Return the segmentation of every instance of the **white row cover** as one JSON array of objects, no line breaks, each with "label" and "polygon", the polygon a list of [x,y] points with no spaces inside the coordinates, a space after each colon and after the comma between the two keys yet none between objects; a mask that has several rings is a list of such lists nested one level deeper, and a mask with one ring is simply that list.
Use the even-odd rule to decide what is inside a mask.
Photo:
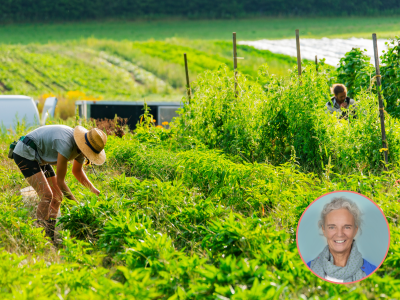
[{"label": "white row cover", "polygon": [[[317,39],[302,39],[300,36],[300,44],[301,58],[304,59],[315,60],[315,55],[318,55],[318,60],[325,58],[327,64],[337,67],[339,63],[340,58],[344,57],[345,53],[349,52],[354,48],[359,48],[367,50],[366,54],[372,58],[371,63],[375,66],[373,42],[372,39],[355,38],[343,39],[331,39],[327,38]],[[285,54],[290,56],[297,57],[296,43],[296,39],[269,40],[252,41],[241,41],[239,44],[252,46],[261,50],[268,50],[275,53]],[[377,39],[379,57],[382,53],[382,50],[387,50],[387,45],[384,44],[389,40],[381,39]]]}]

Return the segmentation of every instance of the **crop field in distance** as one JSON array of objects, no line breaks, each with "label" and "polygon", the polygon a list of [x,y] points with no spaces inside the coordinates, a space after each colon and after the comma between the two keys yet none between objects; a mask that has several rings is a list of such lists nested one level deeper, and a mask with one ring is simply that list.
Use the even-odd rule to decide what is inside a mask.
[{"label": "crop field in distance", "polygon": [[362,17],[298,18],[294,17],[237,19],[233,20],[178,20],[120,21],[93,22],[40,24],[7,24],[0,27],[0,42],[7,44],[20,44],[61,42],[83,38],[90,38],[119,40],[146,41],[150,39],[161,40],[174,37],[187,39],[216,40],[231,41],[231,32],[237,32],[240,40],[276,39],[293,38],[295,29],[300,29],[302,38],[320,38],[324,37],[339,38],[361,37],[370,38],[373,31],[381,38],[393,38],[399,34],[400,19],[396,16],[386,17]]},{"label": "crop field in distance", "polygon": [[[118,41],[89,39],[62,43],[19,45],[0,45],[0,91],[4,94],[19,94],[32,96],[40,100],[41,106],[47,96],[54,95],[58,97],[61,105],[57,110],[57,114],[65,119],[74,115],[74,101],[79,100],[115,100],[180,101],[185,93],[185,74],[183,53],[187,53],[190,79],[195,80],[199,74],[207,70],[214,70],[223,65],[229,65],[233,70],[232,44],[225,41],[212,41],[173,39],[163,41],[152,40],[145,42]],[[258,68],[261,64],[268,63],[271,72],[278,76],[288,74],[289,70],[296,62],[294,58],[286,55],[276,54],[269,51],[261,51],[249,46],[238,45],[238,54],[246,58],[240,62],[242,72],[256,80]]]}]

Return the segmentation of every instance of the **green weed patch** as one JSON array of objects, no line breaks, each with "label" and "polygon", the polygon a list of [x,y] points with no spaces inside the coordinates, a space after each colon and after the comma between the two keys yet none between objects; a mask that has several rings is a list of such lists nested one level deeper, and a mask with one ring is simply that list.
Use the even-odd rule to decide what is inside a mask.
[{"label": "green weed patch", "polygon": [[[359,101],[356,118],[342,120],[326,113],[324,105],[329,97],[329,83],[336,72],[322,65],[317,74],[313,65],[306,65],[300,80],[293,71],[285,80],[269,74],[265,66],[261,67],[256,78],[239,72],[237,79],[237,97],[234,90],[235,82],[232,70],[224,66],[198,75],[191,104],[186,104],[169,129],[155,127],[147,110],[134,132],[126,131],[122,137],[109,135],[106,144],[107,162],[99,167],[85,166],[85,172],[102,194],[95,196],[77,182],[69,169],[65,179],[79,202],[65,201],[62,205],[62,217],[57,221],[62,228],[60,245],[54,247],[38,228],[34,228],[34,205],[28,206],[22,202],[19,190],[25,184],[19,171],[6,157],[9,142],[30,131],[20,122],[15,136],[1,130],[0,163],[0,299],[11,299],[277,299],[370,299],[399,297],[399,225],[400,187],[394,183],[399,178],[398,165],[400,150],[398,120],[388,114],[386,120],[390,162],[387,172],[383,170],[380,134],[374,91],[361,91],[354,97]],[[310,272],[301,260],[296,246],[295,235],[299,219],[307,206],[323,194],[340,190],[348,190],[362,193],[377,203],[387,216],[392,236],[387,258],[377,272],[363,281],[350,285],[334,285],[319,279]],[[165,42],[144,44],[127,42],[120,45],[142,47],[146,55],[160,58]],[[128,61],[117,49],[111,42],[99,42],[93,51]],[[95,122],[69,118],[65,120],[51,120],[49,124],[63,123],[73,127],[79,123],[88,128],[95,126]],[[134,72],[133,63],[120,65]]]}]

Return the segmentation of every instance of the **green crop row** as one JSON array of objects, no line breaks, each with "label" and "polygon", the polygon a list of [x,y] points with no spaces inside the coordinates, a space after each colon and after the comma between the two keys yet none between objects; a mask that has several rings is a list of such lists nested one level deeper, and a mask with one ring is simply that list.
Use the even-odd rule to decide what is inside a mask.
[{"label": "green crop row", "polygon": [[[328,299],[340,297],[346,299],[372,299],[383,294],[393,297],[398,294],[398,225],[398,188],[394,187],[395,173],[377,176],[356,174],[338,175],[327,170],[323,176],[301,173],[295,163],[275,167],[269,164],[245,163],[234,156],[225,155],[220,151],[207,149],[200,141],[179,138],[173,130],[139,127],[137,133],[126,135],[122,138],[109,136],[106,147],[108,162],[95,173],[86,168],[88,176],[104,193],[98,197],[90,194],[76,182],[69,171],[67,177],[69,185],[81,204],[64,203],[60,223],[64,226],[63,241],[56,255],[48,251],[49,243],[31,225],[32,212],[22,204],[20,196],[11,196],[19,187],[22,179],[16,167],[10,164],[0,172],[4,186],[1,200],[4,210],[1,224],[15,237],[15,244],[4,238],[2,246],[13,252],[19,247],[19,253],[31,253],[29,257],[2,252],[0,294],[2,298],[23,297],[27,299],[53,299],[61,295],[68,299],[102,299],[106,298],[137,299],[287,299]],[[306,269],[297,252],[294,240],[294,229],[301,214],[310,202],[325,192],[344,189],[356,190],[370,197],[379,204],[387,215],[392,229],[392,241],[387,260],[377,273],[352,287],[330,284],[318,279]],[[3,166],[7,150],[4,142],[0,152]],[[15,228],[15,222],[25,223]]]},{"label": "green crop row", "polygon": [[[190,79],[195,80],[199,74],[207,70],[213,70],[217,68],[222,64],[226,64],[233,70],[233,51],[231,43],[220,41],[188,40],[180,39],[169,39],[165,41],[132,42],[124,41],[122,42],[89,39],[84,43],[92,48],[107,52],[113,55],[120,56],[125,60],[130,61],[170,83],[173,87],[182,88],[185,86],[184,74],[184,63],[183,54],[187,53]],[[238,66],[239,70],[245,74],[257,77],[257,69],[259,65],[266,63],[270,66],[271,72],[277,75],[286,75],[291,67],[296,63],[295,59],[285,55],[275,54],[268,51],[261,51],[245,45],[237,45],[238,56],[245,56],[245,59],[239,61]]]},{"label": "green crop row", "polygon": [[[155,41],[139,42],[98,40],[90,39],[59,44],[36,45],[32,44],[27,46],[15,45],[1,45],[0,50],[0,91],[4,94],[22,94],[37,98],[43,103],[46,97],[54,95],[59,98],[60,111],[56,114],[64,118],[73,116],[74,107],[73,100],[138,100],[143,98],[158,101],[169,100],[180,101],[182,96],[186,93],[183,53],[187,53],[188,57],[190,81],[196,80],[197,76],[206,70],[215,69],[223,64],[232,66],[232,50],[227,42],[191,41],[175,39],[164,41]],[[246,59],[239,65],[239,69],[249,76],[257,77],[257,67],[263,63],[269,63],[273,72],[283,76],[295,61],[291,57],[274,54],[267,51],[260,51],[248,46],[238,45],[239,55],[246,54]]]},{"label": "green crop row", "polygon": [[[95,97],[108,98],[130,99],[154,91],[151,86],[152,82],[144,82],[139,83],[132,79],[131,73],[123,68],[113,64],[101,57],[99,53],[78,47],[44,46],[2,46],[0,50],[2,66],[0,76],[1,88],[4,93],[15,94],[24,94],[37,97],[43,94],[54,94],[63,95],[70,91],[79,91]],[[154,92],[165,92],[165,87],[163,90]],[[149,86],[143,86],[144,83]]]}]

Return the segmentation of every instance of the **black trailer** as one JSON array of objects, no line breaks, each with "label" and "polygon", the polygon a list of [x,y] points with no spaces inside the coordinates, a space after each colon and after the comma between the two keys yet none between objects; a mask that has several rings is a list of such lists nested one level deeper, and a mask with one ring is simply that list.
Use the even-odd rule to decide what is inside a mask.
[{"label": "black trailer", "polygon": [[[127,125],[132,129],[134,129],[144,111],[144,102],[142,101],[76,101],[74,106],[79,108],[79,117],[87,119],[114,119],[115,115],[119,117],[128,119]],[[173,117],[179,116],[176,111],[184,105],[178,102],[146,102],[150,113],[156,121],[156,125],[160,125],[164,122],[171,122]]]}]

